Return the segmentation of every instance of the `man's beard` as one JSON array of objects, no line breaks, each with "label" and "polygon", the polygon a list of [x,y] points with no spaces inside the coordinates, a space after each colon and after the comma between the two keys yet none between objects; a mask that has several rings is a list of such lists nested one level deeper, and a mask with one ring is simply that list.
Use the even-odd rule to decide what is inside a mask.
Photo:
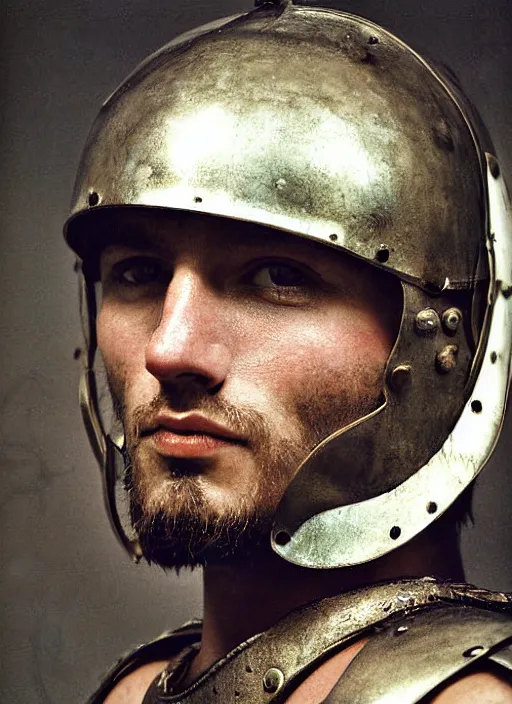
[{"label": "man's beard", "polygon": [[[291,422],[300,423],[301,440],[294,442],[272,430],[264,415],[253,409],[230,405],[217,397],[190,390],[166,389],[150,403],[136,408],[128,418],[124,407],[114,390],[119,379],[109,381],[116,414],[123,424],[126,436],[125,463],[125,487],[128,492],[131,521],[146,560],[166,568],[192,567],[250,559],[270,550],[270,532],[277,507],[287,487],[299,466],[318,443],[332,433],[373,411],[381,403],[382,371],[364,369],[364,381],[359,377],[358,389],[364,389],[364,396],[354,400],[355,388],[342,395],[327,392],[297,399]],[[222,422],[235,434],[248,439],[248,445],[257,466],[256,480],[250,495],[240,496],[236,507],[219,511],[210,505],[203,489],[204,480],[203,473],[208,460],[170,458],[141,452],[141,423],[162,410],[198,412]],[[235,477],[244,468],[233,464],[229,469]],[[155,493],[151,478],[157,476],[159,481],[159,491]]]}]

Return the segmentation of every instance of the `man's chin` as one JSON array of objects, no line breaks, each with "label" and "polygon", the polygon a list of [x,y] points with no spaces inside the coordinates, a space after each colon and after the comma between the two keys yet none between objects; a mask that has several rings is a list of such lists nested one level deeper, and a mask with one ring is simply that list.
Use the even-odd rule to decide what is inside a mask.
[{"label": "man's chin", "polygon": [[191,512],[170,516],[161,511],[151,516],[141,514],[137,507],[132,506],[132,520],[145,558],[149,564],[156,564],[165,569],[176,569],[202,567],[210,565],[233,563],[243,560],[246,564],[248,559],[262,552],[270,551],[270,534],[272,522],[272,516],[240,514],[209,515],[203,511],[196,513]]}]

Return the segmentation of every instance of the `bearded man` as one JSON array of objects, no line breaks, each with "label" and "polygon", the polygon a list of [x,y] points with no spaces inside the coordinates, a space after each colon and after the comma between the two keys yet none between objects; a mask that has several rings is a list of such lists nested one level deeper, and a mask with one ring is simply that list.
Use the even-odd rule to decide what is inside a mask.
[{"label": "bearded man", "polygon": [[[512,330],[510,300],[512,261],[509,201],[491,142],[457,85],[384,29],[349,14],[274,1],[183,35],[142,64],[105,104],[93,128],[80,166],[66,238],[79,257],[87,351],[81,394],[87,428],[103,472],[106,498],[114,529],[131,556],[173,569],[204,567],[204,617],[135,651],[116,666],[90,701],[131,704],[227,702],[309,704],[351,702],[512,702],[511,597],[465,585],[458,546],[458,525],[468,507],[468,487],[490,456],[501,428],[509,386]],[[111,428],[99,405],[94,370],[96,347],[101,353],[115,410]],[[126,526],[120,506],[124,486],[131,526]]]}]

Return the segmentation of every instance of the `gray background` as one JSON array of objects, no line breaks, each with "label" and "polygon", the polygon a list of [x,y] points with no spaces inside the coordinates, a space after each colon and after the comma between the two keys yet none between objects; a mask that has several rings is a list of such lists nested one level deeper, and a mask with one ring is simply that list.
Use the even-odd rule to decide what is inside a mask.
[{"label": "gray background", "polygon": [[[181,31],[224,15],[251,8],[250,0],[87,0],[67,2],[52,0],[4,0],[1,10],[0,257],[1,294],[0,323],[2,346],[0,392],[1,549],[0,701],[7,704],[80,702],[91,692],[101,672],[126,648],[200,612],[199,574],[183,574],[178,580],[142,566],[133,567],[114,542],[102,509],[98,473],[83,433],[76,402],[77,363],[73,361],[73,349],[79,343],[72,258],[63,246],[61,232],[80,149],[99,104],[140,59]],[[350,0],[324,4],[367,16],[395,31],[414,46],[450,64],[457,71],[493,133],[507,173],[512,176],[512,141],[508,115],[512,114],[510,46],[512,23],[507,1],[436,0],[422,3],[409,0]],[[475,498],[476,527],[464,533],[464,554],[469,579],[485,587],[512,589],[510,501],[512,493],[507,475],[510,443],[508,431],[481,483]]]}]

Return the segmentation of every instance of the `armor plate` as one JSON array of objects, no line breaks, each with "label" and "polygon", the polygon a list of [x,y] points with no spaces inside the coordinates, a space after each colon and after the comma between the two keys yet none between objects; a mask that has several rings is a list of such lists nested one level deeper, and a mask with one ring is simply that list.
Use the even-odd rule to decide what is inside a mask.
[{"label": "armor plate", "polygon": [[[326,699],[329,704],[367,704],[398,702],[405,704],[416,702],[452,676],[488,659],[499,667],[511,669],[511,659],[505,647],[512,639],[512,599],[509,595],[481,590],[466,584],[441,583],[428,578],[375,585],[318,601],[294,611],[273,627],[241,644],[214,665],[182,692],[172,692],[172,677],[166,677],[166,670],[154,680],[144,699],[144,704],[232,704],[277,704],[283,702],[324,661],[358,639],[370,636],[369,642],[359,653]],[[89,704],[101,704],[103,698],[122,677],[148,661],[159,659],[165,646],[176,655],[198,638],[197,623],[194,630],[183,630],[159,639],[158,654],[147,651],[156,644],[149,644],[120,664]]]}]

